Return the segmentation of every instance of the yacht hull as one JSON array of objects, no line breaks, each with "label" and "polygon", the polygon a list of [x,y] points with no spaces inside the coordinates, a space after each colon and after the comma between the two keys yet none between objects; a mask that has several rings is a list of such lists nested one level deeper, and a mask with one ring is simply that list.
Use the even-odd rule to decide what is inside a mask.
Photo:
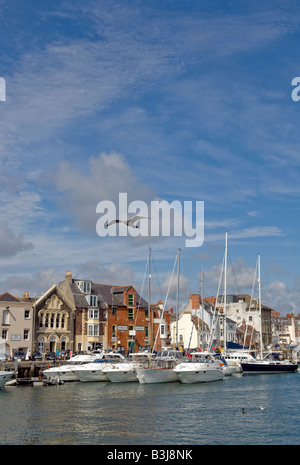
[{"label": "yacht hull", "polygon": [[2,371],[0,373],[0,389],[2,389],[5,384],[9,381],[14,374],[14,372]]},{"label": "yacht hull", "polygon": [[47,370],[43,370],[43,375],[46,376],[47,380],[51,380],[52,379],[57,378],[61,381],[68,382],[78,381],[78,379],[74,373],[70,370],[64,370],[60,369],[54,370],[55,369],[51,369]]},{"label": "yacht hull", "polygon": [[224,376],[224,373],[220,370],[202,370],[198,370],[177,372],[179,379],[180,382],[184,384],[200,383],[211,382],[221,380],[223,380]]},{"label": "yacht hull", "polygon": [[110,382],[114,383],[131,382],[138,382],[137,374],[136,374],[135,370],[124,371],[118,370],[114,370],[116,371],[106,371],[106,375]]},{"label": "yacht hull", "polygon": [[150,368],[137,368],[136,371],[138,380],[140,384],[145,384],[164,383],[175,382],[179,380],[176,372],[174,372],[173,368],[166,368],[152,367]]},{"label": "yacht hull", "polygon": [[75,370],[75,375],[79,381],[84,382],[105,382],[109,381],[109,380],[106,374],[101,370]]},{"label": "yacht hull", "polygon": [[291,363],[286,364],[276,363],[261,363],[257,362],[255,363],[241,363],[242,373],[245,374],[260,374],[264,373],[268,374],[283,373],[295,373],[298,369],[298,365]]}]

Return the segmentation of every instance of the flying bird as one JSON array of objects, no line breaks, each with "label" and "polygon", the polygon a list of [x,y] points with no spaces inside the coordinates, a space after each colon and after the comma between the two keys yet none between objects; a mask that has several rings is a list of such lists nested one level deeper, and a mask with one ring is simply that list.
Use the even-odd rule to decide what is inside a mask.
[{"label": "flying bird", "polygon": [[123,220],[115,219],[108,223],[107,227],[108,227],[113,224],[118,223],[122,223],[128,226],[129,227],[135,228],[139,228],[139,226],[134,224],[141,219],[149,219],[151,218],[140,216],[135,216],[128,220]]}]

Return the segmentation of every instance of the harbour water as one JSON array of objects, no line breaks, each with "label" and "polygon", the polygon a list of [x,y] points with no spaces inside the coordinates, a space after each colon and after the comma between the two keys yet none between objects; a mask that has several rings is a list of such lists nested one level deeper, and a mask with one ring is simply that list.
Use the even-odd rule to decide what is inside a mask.
[{"label": "harbour water", "polygon": [[56,386],[8,386],[0,391],[0,445],[182,445],[296,445],[300,443],[300,372],[293,374],[259,375],[235,375],[213,383],[186,385],[175,383],[155,385],[141,385],[137,383],[119,384],[74,382]]}]

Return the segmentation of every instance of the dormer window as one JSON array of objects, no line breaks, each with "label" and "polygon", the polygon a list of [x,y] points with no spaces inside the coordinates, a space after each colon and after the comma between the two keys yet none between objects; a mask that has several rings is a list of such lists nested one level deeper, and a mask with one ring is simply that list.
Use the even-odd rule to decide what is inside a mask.
[{"label": "dormer window", "polygon": [[76,283],[80,290],[85,294],[90,294],[91,292],[91,282],[87,281],[77,281]]},{"label": "dormer window", "polygon": [[86,299],[89,305],[89,306],[96,307],[98,303],[98,297],[95,295],[86,295]]}]

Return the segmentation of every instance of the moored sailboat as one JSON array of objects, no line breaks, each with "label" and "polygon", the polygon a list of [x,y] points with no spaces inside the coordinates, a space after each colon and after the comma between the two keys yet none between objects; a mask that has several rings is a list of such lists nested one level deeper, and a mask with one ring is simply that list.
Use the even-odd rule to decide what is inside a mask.
[{"label": "moored sailboat", "polygon": [[287,360],[283,360],[280,352],[276,351],[271,351],[261,360],[254,359],[254,360],[241,363],[242,371],[245,374],[258,374],[263,373],[267,374],[284,373],[295,373],[298,369],[298,364],[294,362]]},{"label": "moored sailboat", "polygon": [[[136,368],[137,377],[140,384],[166,383],[179,381],[174,368],[183,356],[183,352],[176,349],[174,350],[163,350],[157,354],[157,355],[153,361],[150,354],[148,366],[140,367]],[[177,303],[176,326],[176,346],[177,344],[178,322],[179,292],[180,261],[180,249],[178,249],[177,258],[178,262],[177,281]],[[151,317],[150,314],[151,278],[150,267],[151,260],[150,249],[149,250],[149,263],[148,267],[149,273],[149,283],[148,287],[149,299],[149,348],[151,339],[150,334],[151,327],[150,322]]]},{"label": "moored sailboat", "polygon": [[256,359],[243,362],[241,362],[241,368],[243,374],[252,374],[289,373],[295,373],[298,369],[298,364],[287,360],[283,360],[281,354],[278,352],[271,352],[263,358],[262,326],[261,296],[261,289],[260,266],[260,254],[258,254],[258,275],[259,297],[260,328],[260,359]]}]

